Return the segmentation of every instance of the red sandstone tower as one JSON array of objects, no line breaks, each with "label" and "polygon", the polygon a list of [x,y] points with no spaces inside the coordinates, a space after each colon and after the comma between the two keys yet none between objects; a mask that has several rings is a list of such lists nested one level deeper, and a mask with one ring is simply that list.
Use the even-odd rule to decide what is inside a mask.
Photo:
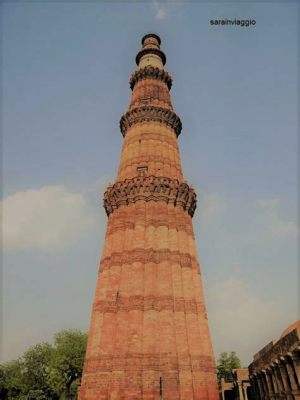
[{"label": "red sandstone tower", "polygon": [[103,254],[101,260],[93,308],[85,363],[79,396],[79,400],[193,400],[218,400],[214,360],[192,225],[192,219],[196,206],[196,193],[184,180],[181,167],[177,138],[181,131],[181,122],[173,109],[169,92],[173,80],[164,67],[167,58],[160,48],[160,38],[154,34],[146,34],[142,40],[142,48],[136,56],[137,67],[130,79],[132,94],[129,110],[121,117],[120,126],[124,141],[116,183],[108,188],[104,195],[104,206],[108,216],[108,222]]}]

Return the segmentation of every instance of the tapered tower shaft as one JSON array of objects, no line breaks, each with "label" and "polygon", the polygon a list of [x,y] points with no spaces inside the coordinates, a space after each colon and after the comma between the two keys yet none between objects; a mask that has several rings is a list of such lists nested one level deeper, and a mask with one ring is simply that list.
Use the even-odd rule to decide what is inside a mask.
[{"label": "tapered tower shaft", "polygon": [[183,179],[177,138],[181,131],[181,122],[173,109],[169,92],[173,80],[164,67],[166,58],[160,47],[160,38],[154,34],[148,34],[142,38],[142,48],[136,56],[137,67],[130,79],[132,95],[128,111],[121,117],[120,126],[124,139],[117,179],[114,185],[110,186],[104,194],[104,204],[108,217],[108,223],[94,301],[85,363],[79,396],[80,400],[131,400],[135,399],[160,400],[218,400],[214,360],[192,225],[192,219],[196,206],[196,193]]}]

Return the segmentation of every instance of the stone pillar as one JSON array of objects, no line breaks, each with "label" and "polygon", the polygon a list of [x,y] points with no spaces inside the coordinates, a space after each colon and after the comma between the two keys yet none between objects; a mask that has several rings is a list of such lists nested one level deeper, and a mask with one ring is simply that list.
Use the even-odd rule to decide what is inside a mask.
[{"label": "stone pillar", "polygon": [[243,395],[242,399],[245,400],[250,400],[252,399],[248,399],[247,388],[248,387],[250,386],[248,382],[246,383],[247,382],[243,382],[242,385],[242,391]]},{"label": "stone pillar", "polygon": [[275,395],[273,382],[271,374],[272,373],[269,367],[265,372],[266,380],[268,388],[269,399],[271,400],[275,399]]},{"label": "stone pillar", "polygon": [[293,365],[296,375],[298,383],[298,386],[300,386],[300,354],[299,350],[298,350],[291,352],[291,357]]},{"label": "stone pillar", "polygon": [[271,373],[271,377],[273,384],[274,389],[275,397],[276,400],[280,398],[280,386],[279,386],[276,374],[275,366],[272,364],[270,368]]},{"label": "stone pillar", "polygon": [[241,382],[237,382],[237,389],[238,399],[242,400],[244,399],[241,385]]},{"label": "stone pillar", "polygon": [[293,366],[293,362],[291,357],[292,355],[291,354],[289,355],[284,357],[284,359],[287,371],[291,385],[292,392],[295,398],[300,398],[300,393],[297,378],[296,373]]},{"label": "stone pillar", "polygon": [[254,400],[260,400],[260,398],[258,386],[257,379],[256,375],[252,375],[250,379],[251,383],[252,397],[253,395]]},{"label": "stone pillar", "polygon": [[264,399],[267,399],[268,393],[269,392],[268,389],[267,383],[265,378],[265,374],[263,370],[259,372],[259,374],[263,390],[264,394]]},{"label": "stone pillar", "polygon": [[284,392],[285,391],[284,388],[281,376],[279,369],[278,361],[274,363],[274,371],[278,388],[279,390],[279,397],[277,398],[281,398],[281,396]]},{"label": "stone pillar", "polygon": [[265,398],[265,393],[263,381],[262,376],[260,372],[258,372],[257,375],[257,380],[259,392],[260,398],[262,400],[266,399]]},{"label": "stone pillar", "polygon": [[254,398],[254,383],[252,377],[252,376],[249,375],[250,384],[252,397]]},{"label": "stone pillar", "polygon": [[278,365],[279,369],[279,371],[283,384],[284,388],[284,392],[287,400],[293,400],[293,396],[291,394],[291,387],[288,376],[283,357],[280,357],[280,361]]},{"label": "stone pillar", "polygon": [[256,382],[257,395],[257,399],[261,400],[262,399],[261,395],[262,397],[261,388],[259,382],[259,376],[257,375],[254,377],[256,378],[255,382]]},{"label": "stone pillar", "polygon": [[300,400],[300,384],[299,367],[298,369],[298,373],[296,367],[299,362],[298,355],[296,354],[291,353],[287,353],[289,354],[285,357],[287,372],[289,376],[292,389],[292,392],[295,400]]},{"label": "stone pillar", "polygon": [[225,391],[224,387],[225,389],[225,379],[223,378],[221,378],[221,397],[220,395],[221,399],[219,400],[225,400],[225,396],[224,391]]}]

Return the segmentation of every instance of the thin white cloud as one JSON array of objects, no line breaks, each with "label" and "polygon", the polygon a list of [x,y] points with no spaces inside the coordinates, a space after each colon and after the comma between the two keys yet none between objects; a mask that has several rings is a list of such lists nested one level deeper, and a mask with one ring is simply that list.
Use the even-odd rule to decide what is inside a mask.
[{"label": "thin white cloud", "polygon": [[267,198],[263,199],[259,199],[257,202],[257,204],[261,207],[265,209],[273,210],[277,208],[278,207],[280,203],[280,199],[278,198]]},{"label": "thin white cloud", "polygon": [[265,222],[264,227],[266,235],[277,237],[285,237],[291,235],[296,235],[298,231],[296,223],[292,221],[287,220],[281,216],[280,208],[281,202],[279,198],[269,198],[265,199],[261,199],[257,201],[258,206],[265,212]]},{"label": "thin white cloud", "polygon": [[86,195],[90,198],[94,200],[97,199],[97,203],[99,201],[99,197],[103,196],[108,186],[112,185],[115,181],[115,177],[112,176],[107,174],[102,176],[98,179],[84,188],[84,191]]},{"label": "thin white cloud", "polygon": [[3,242],[5,250],[28,250],[35,249],[49,252],[57,250],[73,244],[85,233],[93,228],[97,219],[94,209],[88,205],[86,198],[80,193],[76,193],[69,191],[65,186],[46,186],[36,190],[31,190],[21,191],[7,197],[2,201],[3,219]]},{"label": "thin white cloud", "polygon": [[230,278],[226,280],[207,287],[206,295],[208,314],[213,340],[215,344],[215,352],[217,357],[222,351],[236,351],[245,367],[252,361],[252,357],[256,352],[273,339],[278,338],[285,327],[289,325],[296,317],[296,310],[286,310],[281,298],[277,298],[272,301],[261,298],[255,293],[250,288],[245,281],[234,278]]},{"label": "thin white cloud", "polygon": [[[271,340],[278,338],[283,330],[297,318],[296,291],[296,256],[295,236],[297,231],[292,210],[288,209],[287,202],[279,198],[251,199],[245,195],[209,193],[200,196],[198,215],[193,221],[199,234],[200,258],[205,254],[202,270],[206,281],[205,290],[209,321],[216,357],[223,351],[236,351],[246,367],[251,361],[254,354]],[[286,264],[282,272],[283,282],[279,283],[282,259],[286,259]],[[255,278],[263,280],[264,284],[255,285]],[[251,283],[249,279],[249,267],[252,272]],[[289,293],[285,293],[289,281],[290,283]],[[273,273],[274,269],[276,272],[275,279]]]},{"label": "thin white cloud", "polygon": [[155,0],[153,2],[153,4],[155,12],[155,19],[164,20],[167,18],[167,14],[165,6],[160,3],[159,1]]},{"label": "thin white cloud", "polygon": [[186,1],[178,0],[164,0],[166,1],[158,0],[152,0],[152,4],[155,12],[155,19],[162,20],[166,20],[174,10],[178,12],[178,7],[181,7],[185,2]]},{"label": "thin white cloud", "polygon": [[201,216],[210,218],[215,218],[219,215],[225,210],[226,204],[226,203],[223,196],[216,193],[205,193],[201,199],[200,200],[200,212]]},{"label": "thin white cloud", "polygon": [[217,227],[227,234],[227,238],[231,233],[235,237],[240,235],[243,242],[248,241],[261,243],[262,242],[288,238],[296,236],[298,232],[297,225],[295,221],[289,219],[285,215],[289,211],[280,198],[274,197],[259,199],[253,202],[245,198],[236,199],[234,195],[231,197],[216,193],[205,193],[200,197],[199,206],[199,211],[195,218],[200,218],[206,230],[209,230],[207,224],[210,223],[213,231]]}]

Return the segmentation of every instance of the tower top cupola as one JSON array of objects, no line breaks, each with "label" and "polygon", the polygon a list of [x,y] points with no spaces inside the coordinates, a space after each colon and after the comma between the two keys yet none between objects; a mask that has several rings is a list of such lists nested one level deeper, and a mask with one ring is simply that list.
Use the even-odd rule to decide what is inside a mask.
[{"label": "tower top cupola", "polygon": [[149,33],[149,34],[144,35],[141,41],[141,42],[143,46],[147,44],[154,43],[158,44],[158,48],[159,47],[161,43],[161,39],[160,38],[157,34],[153,33]]},{"label": "tower top cupola", "polygon": [[143,36],[142,41],[142,49],[138,53],[136,57],[136,63],[139,69],[149,65],[163,69],[166,62],[166,57],[164,53],[160,48],[161,40],[158,34],[150,33]]}]

